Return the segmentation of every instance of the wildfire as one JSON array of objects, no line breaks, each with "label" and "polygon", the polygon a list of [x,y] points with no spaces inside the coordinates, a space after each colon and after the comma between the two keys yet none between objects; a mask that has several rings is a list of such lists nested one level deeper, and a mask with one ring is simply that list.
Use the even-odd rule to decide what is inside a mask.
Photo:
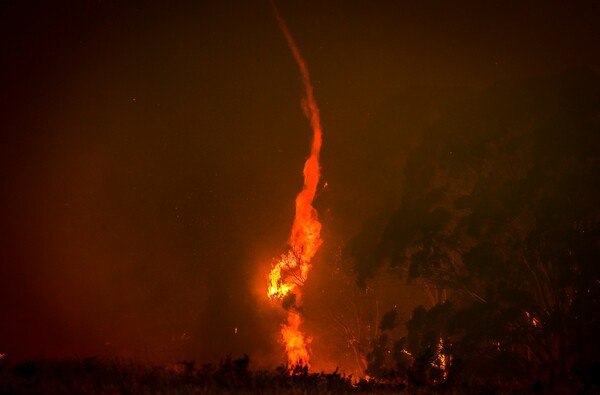
[{"label": "wildfire", "polygon": [[309,269],[309,265],[300,265],[300,259],[291,249],[287,254],[283,254],[279,260],[274,266],[269,275],[268,297],[272,299],[280,299],[284,297],[297,286],[301,286],[304,282]]},{"label": "wildfire", "polygon": [[438,345],[437,356],[438,364],[441,370],[445,371],[447,363],[446,356],[443,349],[444,347],[444,343],[442,338],[440,336]]},{"label": "wildfire", "polygon": [[291,366],[298,365],[308,365],[309,357],[307,346],[308,343],[310,343],[310,339],[306,339],[304,334],[299,330],[302,320],[300,314],[292,311],[288,315],[288,320],[287,324],[282,325],[282,336],[288,356],[288,360]]},{"label": "wildfire", "polygon": [[438,367],[442,372],[442,381],[446,380],[448,372],[447,369],[449,361],[447,356],[444,352],[444,342],[442,337],[440,337],[439,340],[436,352],[436,356],[434,362],[433,360],[432,365]]},{"label": "wildfire", "polygon": [[295,203],[295,216],[289,242],[290,250],[275,263],[269,275],[269,283],[267,291],[268,297],[272,299],[286,299],[288,314],[287,323],[282,325],[281,334],[288,358],[288,362],[291,366],[302,365],[309,366],[309,351],[307,346],[310,342],[300,329],[302,319],[298,307],[301,303],[299,288],[304,284],[311,266],[310,263],[322,243],[320,236],[321,227],[316,210],[312,205],[316,192],[320,176],[319,156],[322,142],[322,134],[319,110],[315,100],[307,66],[299,51],[295,42],[273,2],[271,2],[274,16],[300,69],[305,92],[305,96],[302,102],[302,107],[310,123],[313,135],[310,155],[303,167],[304,183],[303,188],[296,198]]}]

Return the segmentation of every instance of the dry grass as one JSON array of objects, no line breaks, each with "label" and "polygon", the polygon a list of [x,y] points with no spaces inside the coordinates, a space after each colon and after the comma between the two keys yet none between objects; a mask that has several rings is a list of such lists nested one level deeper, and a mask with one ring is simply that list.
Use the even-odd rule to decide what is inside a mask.
[{"label": "dry grass", "polygon": [[248,358],[233,359],[228,358],[219,365],[206,365],[196,368],[191,365],[181,365],[179,369],[143,365],[135,362],[91,357],[84,359],[44,360],[36,360],[14,364],[4,360],[0,365],[0,394],[93,394],[97,395],[130,394],[256,394],[323,394],[356,393],[361,391],[352,385],[351,379],[337,373],[325,374],[310,373],[299,369],[291,376],[285,366],[269,371],[264,370],[252,371],[248,369]]}]

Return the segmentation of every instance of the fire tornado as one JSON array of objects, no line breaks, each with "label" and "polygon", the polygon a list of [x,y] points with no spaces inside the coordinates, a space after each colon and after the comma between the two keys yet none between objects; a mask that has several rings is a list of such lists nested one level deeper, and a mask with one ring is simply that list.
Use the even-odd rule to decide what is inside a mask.
[{"label": "fire tornado", "polygon": [[309,120],[313,133],[310,155],[306,161],[303,168],[304,182],[303,189],[297,196],[295,202],[295,216],[289,241],[289,250],[276,261],[269,275],[268,297],[272,299],[281,299],[288,312],[287,322],[282,325],[281,333],[287,354],[288,362],[291,366],[300,365],[309,366],[309,354],[308,345],[310,341],[300,329],[302,321],[299,307],[301,303],[301,289],[307,277],[311,267],[310,263],[322,243],[320,236],[321,226],[316,209],[312,205],[316,192],[320,176],[319,158],[322,141],[322,133],[319,110],[315,99],[307,65],[300,53],[296,44],[285,23],[272,0],[271,2],[274,16],[299,68],[302,78],[304,89],[304,96],[301,104],[305,114]]}]

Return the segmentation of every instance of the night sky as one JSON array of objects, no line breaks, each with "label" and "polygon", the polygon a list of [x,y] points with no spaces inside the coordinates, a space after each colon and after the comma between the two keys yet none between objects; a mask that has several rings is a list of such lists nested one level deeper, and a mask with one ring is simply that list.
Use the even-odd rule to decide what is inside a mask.
[{"label": "night sky", "polygon": [[[1,183],[0,292],[0,351],[16,358],[100,355],[131,357],[167,363],[182,359],[216,360],[228,354],[247,354],[263,364],[276,364],[285,360],[277,338],[284,311],[266,300],[266,275],[274,258],[284,251],[294,215],[294,199],[302,185],[302,165],[309,152],[311,131],[300,105],[302,86],[298,70],[273,17],[268,1],[126,2],[99,1],[45,2],[8,0],[0,4],[0,179]],[[451,105],[497,84],[539,78],[577,68],[600,70],[600,6],[589,2],[280,1],[276,2],[309,67],[323,123],[322,176],[328,187],[321,187],[315,202],[323,225],[323,247],[313,262],[312,282],[306,285],[307,328],[330,328],[326,320],[307,312],[328,286],[327,279],[339,250],[372,218],[394,209],[403,191],[396,179],[415,134]],[[335,355],[335,350],[320,349],[319,333],[313,331],[315,355]],[[407,312],[418,302],[406,291]]]}]

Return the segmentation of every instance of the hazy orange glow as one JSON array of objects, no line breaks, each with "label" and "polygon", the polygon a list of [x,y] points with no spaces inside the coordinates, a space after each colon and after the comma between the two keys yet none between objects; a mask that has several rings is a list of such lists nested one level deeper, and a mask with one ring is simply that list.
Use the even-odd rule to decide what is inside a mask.
[{"label": "hazy orange glow", "polygon": [[[295,205],[295,217],[289,242],[290,250],[276,262],[269,276],[268,296],[272,299],[281,299],[287,295],[293,290],[303,285],[310,269],[310,263],[322,242],[320,235],[321,227],[316,210],[312,205],[316,192],[320,176],[319,156],[322,142],[322,134],[319,111],[315,100],[307,66],[299,51],[295,42],[272,1],[273,13],[301,72],[305,93],[302,105],[304,112],[310,122],[313,133],[313,137],[310,156],[306,161],[303,168],[304,182],[303,188],[296,198]],[[308,341],[300,329],[302,318],[296,307],[300,304],[300,294],[298,289],[295,301],[288,311],[287,324],[282,325],[281,333],[290,365],[308,365],[309,359]]]}]

